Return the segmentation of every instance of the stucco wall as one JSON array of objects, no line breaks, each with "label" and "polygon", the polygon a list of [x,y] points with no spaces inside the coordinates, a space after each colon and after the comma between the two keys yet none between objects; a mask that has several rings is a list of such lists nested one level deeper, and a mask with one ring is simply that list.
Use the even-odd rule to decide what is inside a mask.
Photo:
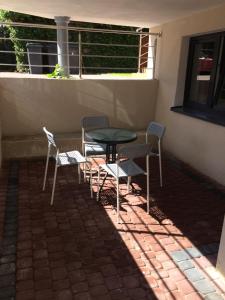
[{"label": "stucco wall", "polygon": [[[86,115],[99,115],[103,114],[108,115],[112,126],[130,128],[137,130],[145,129],[149,121],[154,120],[155,104],[158,83],[157,80],[64,80],[53,80],[41,78],[9,78],[0,78],[0,96],[2,103],[2,124],[3,146],[3,156],[14,155],[8,151],[13,148],[13,144],[19,151],[19,147],[26,147],[23,155],[27,154],[28,145],[33,145],[29,151],[33,155],[41,152],[36,149],[39,140],[31,137],[42,133],[42,128],[44,125],[52,131],[56,133],[74,133],[73,138],[80,138],[81,134],[81,118]],[[25,138],[21,140],[24,135]]]},{"label": "stucco wall", "polygon": [[[0,166],[1,168],[2,160],[2,139],[1,124],[1,113],[0,116]],[[1,101],[0,104],[1,106]]]},{"label": "stucco wall", "polygon": [[183,93],[185,77],[189,37],[198,34],[216,31],[225,30],[225,5],[218,8],[193,15],[189,17],[165,24],[163,26],[155,28],[151,31],[162,31],[162,36],[159,40],[158,56],[156,69],[159,80],[159,84],[155,119],[166,125],[167,129],[164,141],[164,148],[172,153],[178,158],[193,166],[201,172],[219,182],[225,185],[225,127],[220,126],[173,112],[169,111],[171,107],[183,103]]}]

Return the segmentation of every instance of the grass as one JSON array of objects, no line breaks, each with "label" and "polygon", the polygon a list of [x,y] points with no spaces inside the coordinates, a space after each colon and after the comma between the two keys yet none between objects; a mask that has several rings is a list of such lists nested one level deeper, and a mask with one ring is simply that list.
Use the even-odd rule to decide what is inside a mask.
[{"label": "grass", "polygon": [[106,74],[101,74],[101,76],[119,77],[134,78],[148,78],[148,74],[146,73],[110,73]]}]

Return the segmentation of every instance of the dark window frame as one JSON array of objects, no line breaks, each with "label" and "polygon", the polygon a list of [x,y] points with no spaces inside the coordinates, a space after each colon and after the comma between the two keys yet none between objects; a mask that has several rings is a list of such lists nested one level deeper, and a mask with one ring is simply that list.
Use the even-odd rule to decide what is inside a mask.
[{"label": "dark window frame", "polygon": [[[218,33],[207,34],[190,38],[186,75],[183,106],[176,107],[172,107],[171,110],[177,112],[187,115],[202,119],[203,120],[219,124],[225,126],[225,102],[221,106],[217,106],[218,100],[221,94],[222,88],[225,84],[225,32],[216,32]],[[210,76],[210,81],[209,85],[208,96],[205,104],[193,101],[190,99],[193,69],[197,66],[194,60],[195,51],[197,51],[197,46],[201,43],[203,44],[208,42],[213,42],[215,45],[213,57],[213,67]]]}]

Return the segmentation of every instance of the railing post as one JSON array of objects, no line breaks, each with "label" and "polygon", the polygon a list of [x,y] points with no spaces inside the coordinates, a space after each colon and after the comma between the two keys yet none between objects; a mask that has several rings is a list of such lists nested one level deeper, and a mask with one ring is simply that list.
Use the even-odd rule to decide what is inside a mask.
[{"label": "railing post", "polygon": [[141,73],[141,60],[142,46],[142,34],[140,34],[139,37],[139,49],[138,64],[138,73]]},{"label": "railing post", "polygon": [[[139,50],[138,55],[138,73],[141,73],[141,61],[142,45],[142,34],[140,34],[139,37],[139,47],[138,52]],[[138,32],[142,32],[142,28],[139,28],[135,31]]]},{"label": "railing post", "polygon": [[78,39],[79,43],[79,77],[81,80],[82,76],[82,43],[81,32],[79,31]]},{"label": "railing post", "polygon": [[155,74],[156,62],[157,48],[157,38],[156,36],[154,43],[154,50],[153,65],[153,79],[155,79]]}]

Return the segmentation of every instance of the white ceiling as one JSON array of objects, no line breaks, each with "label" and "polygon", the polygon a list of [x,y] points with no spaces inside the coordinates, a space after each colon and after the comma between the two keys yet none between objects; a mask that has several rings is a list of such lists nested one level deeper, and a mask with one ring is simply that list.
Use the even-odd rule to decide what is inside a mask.
[{"label": "white ceiling", "polygon": [[0,8],[44,17],[52,18],[55,16],[70,16],[72,20],[100,23],[123,25],[142,27],[150,27],[192,14],[196,12],[218,6],[225,3],[225,0],[0,0]]}]

